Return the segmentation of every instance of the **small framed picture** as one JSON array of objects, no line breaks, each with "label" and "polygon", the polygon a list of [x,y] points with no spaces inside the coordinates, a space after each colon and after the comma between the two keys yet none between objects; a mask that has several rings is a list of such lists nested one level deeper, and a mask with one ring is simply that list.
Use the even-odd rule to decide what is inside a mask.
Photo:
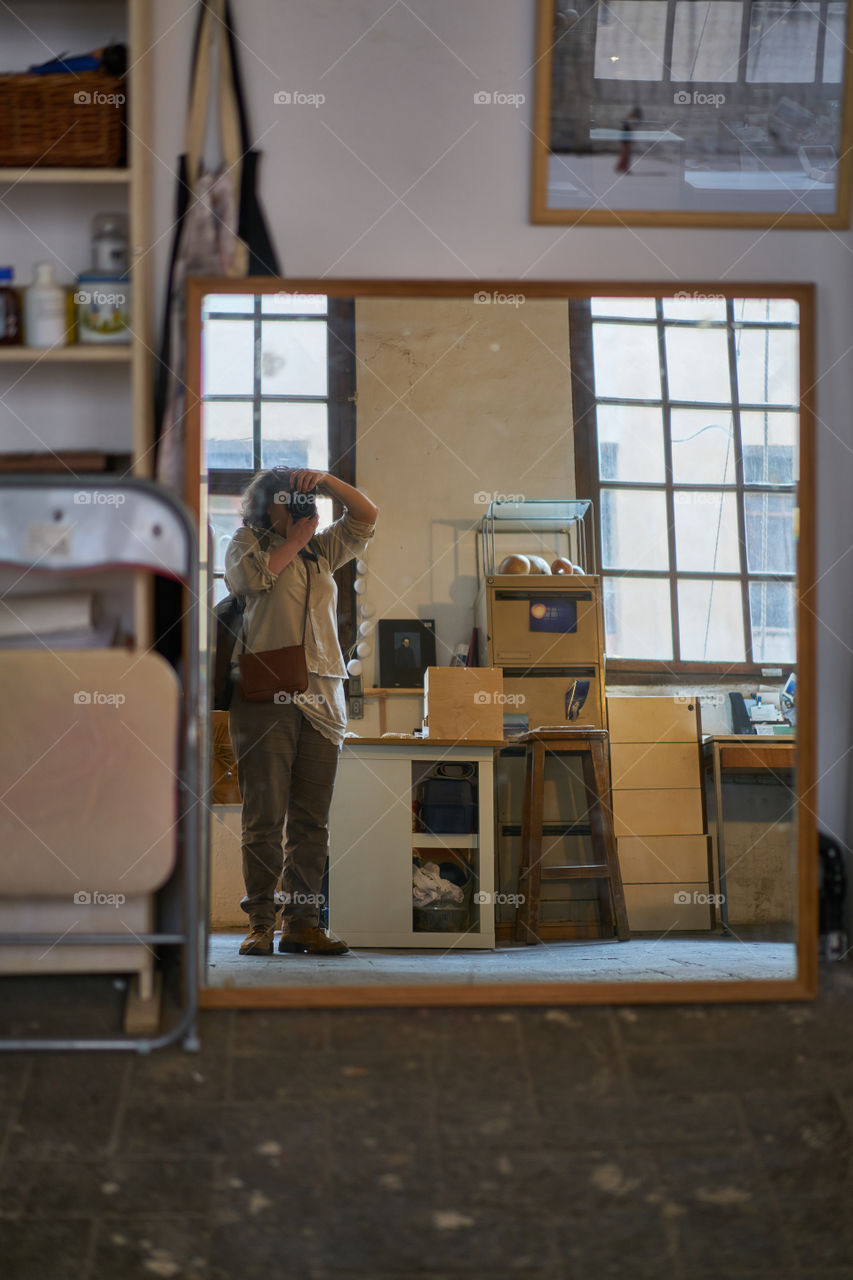
[{"label": "small framed picture", "polygon": [[435,620],[404,619],[400,620],[384,619],[378,622],[380,670],[380,686],[384,688],[422,688],[427,667],[436,665]]}]

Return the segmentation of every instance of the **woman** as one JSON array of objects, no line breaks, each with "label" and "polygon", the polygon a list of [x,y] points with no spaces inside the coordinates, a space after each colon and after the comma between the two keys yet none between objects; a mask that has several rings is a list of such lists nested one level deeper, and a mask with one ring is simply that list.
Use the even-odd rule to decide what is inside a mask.
[{"label": "woman", "polygon": [[[348,947],[319,928],[321,889],[328,852],[328,820],[339,753],[346,726],[346,704],[342,686],[346,671],[337,633],[335,569],[363,553],[378,517],[378,509],[362,492],[325,472],[277,468],[256,474],[243,496],[243,527],[237,531],[226,552],[225,581],[230,591],[246,598],[242,637],[236,644],[231,667],[236,680],[230,710],[230,728],[242,798],[242,860],[250,931],[240,947],[240,955],[272,955],[276,913],[275,890],[281,875],[284,900],[279,950],[341,955]],[[301,644],[310,572],[310,602],[304,639],[309,682],[307,691],[272,702],[249,702],[240,695],[239,654]],[[318,515],[300,516],[301,499],[293,494],[332,496],[346,508],[342,517],[318,535]]]}]

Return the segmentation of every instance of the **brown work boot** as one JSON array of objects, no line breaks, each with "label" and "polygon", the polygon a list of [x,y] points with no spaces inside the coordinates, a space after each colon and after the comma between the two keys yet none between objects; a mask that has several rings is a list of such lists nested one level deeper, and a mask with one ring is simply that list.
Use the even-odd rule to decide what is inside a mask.
[{"label": "brown work boot", "polygon": [[338,955],[348,952],[349,948],[345,942],[330,935],[316,926],[301,920],[285,920],[282,925],[282,930],[278,945],[279,952],[299,952],[322,955]]},{"label": "brown work boot", "polygon": [[248,935],[244,939],[239,948],[239,954],[252,956],[273,954],[274,930],[274,924],[255,924]]}]

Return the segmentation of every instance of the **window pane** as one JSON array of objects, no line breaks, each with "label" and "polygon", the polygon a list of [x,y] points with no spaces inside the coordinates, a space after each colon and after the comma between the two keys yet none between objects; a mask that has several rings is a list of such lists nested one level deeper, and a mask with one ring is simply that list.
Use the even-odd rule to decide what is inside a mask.
[{"label": "window pane", "polygon": [[610,4],[600,3],[595,50],[594,74],[597,79],[658,80],[662,79],[667,6],[666,0],[611,0]]},{"label": "window pane", "polygon": [[326,396],[327,392],[327,327],[325,323],[307,321],[279,322],[269,321],[262,326],[261,376],[261,395],[281,394]]},{"label": "window pane", "polygon": [[659,399],[661,394],[657,333],[655,326],[593,324],[594,371],[596,396],[606,398]]},{"label": "window pane", "polygon": [[745,662],[745,656],[741,587],[739,582],[712,580],[698,581],[679,579],[677,589],[681,658],[685,661],[734,662]]},{"label": "window pane", "polygon": [[708,321],[725,322],[727,318],[725,299],[721,296],[716,298],[710,295],[705,297],[695,296],[668,298],[663,299],[662,308],[665,319],[701,322]]},{"label": "window pane", "polygon": [[731,492],[677,491],[674,496],[677,568],[681,571],[735,573],[740,571],[740,564],[736,496]]},{"label": "window pane", "polygon": [[663,482],[665,478],[662,415],[660,408],[602,404],[597,407],[597,431],[599,450],[599,468],[601,480],[632,481],[636,483]]},{"label": "window pane", "polygon": [[329,464],[328,449],[327,405],[311,403],[286,403],[264,402],[261,408],[261,463],[264,468],[277,465],[326,470]]},{"label": "window pane", "polygon": [[667,570],[669,567],[665,491],[632,491],[601,489],[602,555],[604,567],[632,570]]},{"label": "window pane", "polygon": [[205,445],[205,454],[208,468],[246,469],[251,470],[253,466],[253,418],[251,401],[230,402],[205,401],[203,405],[203,429]]},{"label": "window pane", "polygon": [[759,411],[741,413],[741,430],[743,445],[743,460],[744,480],[746,484],[774,484],[787,485],[795,483],[797,477],[798,415],[792,413]]},{"label": "window pane", "polygon": [[599,297],[591,299],[591,314],[595,317],[613,317],[649,319],[654,320],[656,316],[655,298],[631,298]]},{"label": "window pane", "polygon": [[845,47],[845,35],[847,7],[846,1],[828,4],[823,70],[823,83],[840,83],[843,74]]},{"label": "window pane", "polygon": [[765,322],[799,324],[799,306],[795,301],[788,299],[754,299],[736,299],[733,303],[735,322],[760,323]]},{"label": "window pane", "polygon": [[772,661],[793,663],[796,659],[795,616],[795,592],[793,583],[751,582],[749,588],[750,612],[754,662]]},{"label": "window pane", "polygon": [[731,412],[724,410],[695,410],[673,409],[671,413],[671,433],[673,477],[676,484],[734,484],[736,479],[733,440],[733,420]]},{"label": "window pane", "polygon": [[796,405],[798,398],[798,333],[793,330],[757,330],[740,329],[736,335],[738,388],[740,403]]},{"label": "window pane", "polygon": [[242,524],[241,496],[209,494],[207,503],[208,519],[212,530],[213,572],[224,573],[225,552],[230,541],[236,531]]},{"label": "window pane", "polygon": [[216,321],[204,322],[203,335],[203,387],[206,395],[252,395],[254,383],[254,322],[250,320]]},{"label": "window pane", "polygon": [[727,335],[725,329],[677,329],[666,327],[665,340],[670,399],[675,400],[731,403]]},{"label": "window pane", "polygon": [[216,312],[240,313],[250,316],[254,314],[254,295],[236,294],[211,294],[205,296],[203,300],[203,316]]},{"label": "window pane", "polygon": [[605,619],[605,650],[608,656],[644,660],[671,660],[673,656],[672,643],[670,592],[668,580],[606,577],[603,581],[603,603]]},{"label": "window pane", "polygon": [[794,532],[794,495],[750,493],[745,495],[747,562],[748,571],[752,573],[793,573],[795,569]]},{"label": "window pane", "polygon": [[703,3],[683,0],[676,4],[671,72],[672,81],[693,81],[730,82],[737,80],[742,14],[742,7],[739,0],[707,0]]},{"label": "window pane", "polygon": [[818,30],[819,3],[798,2],[782,9],[777,0],[758,0],[752,5],[747,60],[747,82],[776,83],[782,85],[813,82]]},{"label": "window pane", "polygon": [[261,308],[263,314],[326,314],[328,301],[326,295],[309,295],[286,291],[281,291],[274,294],[268,294],[262,295]]}]

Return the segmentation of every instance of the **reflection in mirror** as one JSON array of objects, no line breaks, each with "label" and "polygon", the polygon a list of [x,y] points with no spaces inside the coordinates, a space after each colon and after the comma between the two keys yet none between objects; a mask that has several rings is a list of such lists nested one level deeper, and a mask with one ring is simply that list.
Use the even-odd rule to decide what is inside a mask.
[{"label": "reflection in mirror", "polygon": [[850,126],[844,108],[848,4],[842,0],[541,0],[534,219],[548,221],[649,221],[652,214],[670,221],[766,225],[848,225]]},{"label": "reflection in mirror", "polygon": [[[226,550],[242,522],[240,496],[255,472],[273,466],[308,468],[356,481],[382,510],[376,534],[358,560],[338,570],[338,635],[349,670],[347,739],[341,751],[329,822],[330,852],[318,923],[350,944],[345,956],[237,954],[246,931],[239,782],[224,711],[212,713],[208,988],[275,987],[315,999],[319,990],[476,986],[573,983],[630,993],[637,984],[755,982],[782,995],[798,976],[797,840],[805,817],[794,786],[798,707],[796,605],[801,344],[810,343],[810,293],[760,297],[758,288],[665,296],[533,296],[516,292],[386,296],[378,283],[352,299],[337,284],[300,295],[273,281],[265,293],[237,293],[238,283],[205,293],[199,318],[202,355],[199,511],[210,549],[204,573],[212,602],[226,596]],[[401,636],[434,624],[437,658],[423,689],[381,685],[377,621],[389,619]],[[343,506],[321,498],[321,528],[342,516]]]}]

